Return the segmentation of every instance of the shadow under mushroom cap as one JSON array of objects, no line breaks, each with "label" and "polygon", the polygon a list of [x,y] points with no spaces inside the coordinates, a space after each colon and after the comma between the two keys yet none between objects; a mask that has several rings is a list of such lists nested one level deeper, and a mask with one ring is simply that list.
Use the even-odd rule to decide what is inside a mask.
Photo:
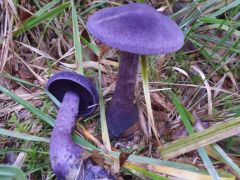
[{"label": "shadow under mushroom cap", "polygon": [[124,51],[139,54],[147,54],[151,55],[156,54],[163,54],[172,52],[176,51],[182,47],[184,41],[184,37],[182,31],[175,22],[168,17],[162,14],[152,7],[145,4],[134,3],[118,7],[108,8],[103,9],[97,12],[90,17],[87,23],[88,30],[91,34],[104,43],[114,48]]}]

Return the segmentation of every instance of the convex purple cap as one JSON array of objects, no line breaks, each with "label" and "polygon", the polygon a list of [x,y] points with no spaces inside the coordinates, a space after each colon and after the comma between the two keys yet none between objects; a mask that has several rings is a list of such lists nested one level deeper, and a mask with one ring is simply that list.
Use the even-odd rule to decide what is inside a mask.
[{"label": "convex purple cap", "polygon": [[64,96],[66,92],[74,90],[79,95],[80,99],[80,101],[78,113],[79,116],[87,116],[93,112],[96,108],[94,105],[98,103],[98,93],[90,80],[89,80],[85,77],[79,74],[66,71],[58,73],[57,73],[49,79],[48,84],[47,82],[46,88],[53,96],[61,102],[62,102]]},{"label": "convex purple cap", "polygon": [[99,11],[92,15],[87,22],[87,26],[90,33],[98,39],[111,47],[124,51],[137,54],[144,54],[149,55],[160,54],[164,54],[176,51],[182,47],[184,42],[184,37],[182,32],[176,23],[168,17],[155,10],[154,8],[145,4],[134,3],[126,5],[112,8],[106,8]]}]

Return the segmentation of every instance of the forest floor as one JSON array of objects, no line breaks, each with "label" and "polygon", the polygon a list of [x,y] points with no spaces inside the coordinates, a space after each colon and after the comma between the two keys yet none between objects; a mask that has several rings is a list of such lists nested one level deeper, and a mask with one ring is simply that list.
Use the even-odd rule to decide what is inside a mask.
[{"label": "forest floor", "polygon": [[[122,138],[110,142],[106,132],[104,112],[109,103],[114,92],[119,64],[119,55],[118,51],[103,44],[89,34],[86,28],[86,22],[93,13],[103,8],[124,5],[135,1],[126,0],[110,1],[100,1],[86,0],[82,2],[78,1],[42,0],[0,0],[0,154],[0,163],[8,166],[0,165],[0,177],[7,177],[6,171],[18,178],[24,176],[28,179],[56,179],[52,171],[49,158],[49,140],[57,110],[48,96],[44,88],[48,80],[54,73],[67,70],[79,72],[81,63],[84,70],[84,74],[98,84],[100,97],[100,105],[89,118],[80,118],[76,125],[75,131],[78,137],[76,142],[88,151],[94,162],[106,168],[119,179],[219,179],[231,179],[240,178],[240,46],[240,0],[221,1],[213,0],[194,1],[140,0],[150,5],[160,12],[171,17],[181,28],[185,37],[184,47],[174,53],[147,57],[147,67],[140,63],[137,80],[136,91],[136,102],[139,112],[139,128],[132,128],[130,133],[134,133],[133,138]],[[148,77],[142,77],[141,68],[147,68]],[[142,90],[144,85],[148,87],[149,91]],[[151,104],[145,100],[150,95]],[[150,123],[153,114],[154,126]],[[74,48],[80,40],[79,48]],[[153,132],[158,132],[156,138]]]}]

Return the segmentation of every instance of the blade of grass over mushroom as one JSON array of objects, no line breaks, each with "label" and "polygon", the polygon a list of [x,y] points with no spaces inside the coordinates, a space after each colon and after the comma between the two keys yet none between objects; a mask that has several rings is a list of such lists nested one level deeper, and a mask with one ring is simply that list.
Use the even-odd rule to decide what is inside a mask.
[{"label": "blade of grass over mushroom", "polygon": [[0,179],[7,179],[5,180],[12,179],[23,180],[27,180],[25,176],[25,175],[22,170],[16,167],[9,165],[0,165]]},{"label": "blade of grass over mushroom", "polygon": [[149,87],[148,86],[148,76],[147,63],[146,56],[140,56],[141,62],[142,79],[143,85],[144,95],[146,103],[148,118],[150,122],[151,127],[154,133],[154,135],[160,147],[162,146],[159,139],[155,124],[153,116],[151,103]]},{"label": "blade of grass over mushroom", "polygon": [[45,93],[58,108],[59,108],[61,104],[58,100],[57,98],[56,100],[56,97],[52,95],[49,91],[45,90],[44,91]]},{"label": "blade of grass over mushroom", "polygon": [[61,13],[68,7],[70,6],[70,3],[68,2],[66,3],[64,3],[49,11],[44,13],[40,16],[36,16],[34,15],[32,16],[21,24],[21,26],[14,32],[13,36],[16,37],[23,33],[24,32],[32,28],[40,23],[44,21],[53,18],[51,17],[55,17]]},{"label": "blade of grass over mushroom", "polygon": [[23,133],[18,132],[16,131],[12,131],[0,128],[0,135],[4,136],[8,136],[16,138],[25,140],[30,141],[45,142],[47,142],[48,144],[49,140],[50,139],[41,137],[36,136]]},{"label": "blade of grass over mushroom", "polygon": [[76,9],[74,4],[73,0],[71,0],[71,4],[72,12],[71,10],[72,16],[73,33],[74,46],[75,52],[75,59],[77,63],[77,68],[79,73],[83,75],[84,75],[83,69],[82,54],[82,48],[80,42],[80,38],[79,40],[80,35],[78,26],[77,15]]},{"label": "blade of grass over mushroom", "polygon": [[188,136],[184,138],[179,139],[164,145],[160,150],[162,157],[165,159],[173,158],[180,155],[197,149],[197,148],[205,146],[219,141],[235,135],[239,134],[240,128],[240,117],[235,118],[235,119],[219,124],[213,126],[200,132],[197,132]]},{"label": "blade of grass over mushroom", "polygon": [[[178,112],[181,117],[181,119],[183,123],[189,134],[194,134],[194,129],[191,124],[191,120],[189,119],[193,119],[189,116],[191,116],[190,112],[187,111],[180,102],[176,95],[173,93],[171,93],[172,98]],[[197,150],[203,161],[205,166],[210,174],[214,180],[220,179],[220,178],[210,159],[207,154],[204,148],[203,147],[199,147]]]},{"label": "blade of grass over mushroom", "polygon": [[[99,98],[100,114],[101,128],[102,136],[102,140],[104,145],[106,149],[106,150],[111,151],[111,145],[109,137],[107,122],[106,120],[105,107],[104,101],[102,93],[101,84],[101,70],[98,71],[98,84]],[[100,64],[98,64],[99,69],[100,69]]]}]

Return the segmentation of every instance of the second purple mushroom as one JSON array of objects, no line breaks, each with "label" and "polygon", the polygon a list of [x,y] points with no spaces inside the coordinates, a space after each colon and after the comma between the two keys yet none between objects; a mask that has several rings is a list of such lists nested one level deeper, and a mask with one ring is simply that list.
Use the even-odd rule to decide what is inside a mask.
[{"label": "second purple mushroom", "polygon": [[78,116],[84,117],[89,115],[95,110],[96,106],[92,106],[98,103],[98,94],[96,89],[93,85],[90,80],[79,74],[71,72],[61,72],[52,76],[47,83],[46,88],[55,98],[61,102],[54,127],[51,135],[50,142],[50,157],[51,165],[56,176],[58,180],[73,179],[80,179],[89,180],[99,178],[107,178],[112,179],[110,175],[102,167],[93,165],[90,160],[85,161],[84,162],[82,158],[84,150],[78,145],[73,142],[72,137],[72,133]]}]

